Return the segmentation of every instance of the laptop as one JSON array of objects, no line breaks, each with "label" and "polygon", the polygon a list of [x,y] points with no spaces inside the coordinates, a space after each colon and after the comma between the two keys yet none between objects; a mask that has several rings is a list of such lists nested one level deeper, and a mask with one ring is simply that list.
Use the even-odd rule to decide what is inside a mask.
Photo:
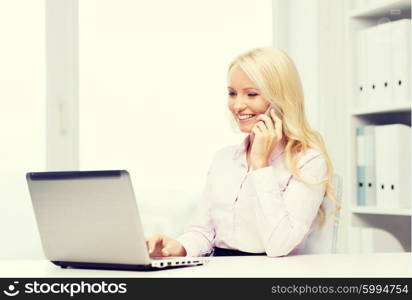
[{"label": "laptop", "polygon": [[28,172],[26,177],[42,245],[46,258],[56,265],[62,267],[120,270],[156,270],[167,268],[202,265],[209,261],[209,257],[168,257],[150,258],[145,241],[140,217],[129,173],[125,170],[107,170],[103,171],[36,172]]}]

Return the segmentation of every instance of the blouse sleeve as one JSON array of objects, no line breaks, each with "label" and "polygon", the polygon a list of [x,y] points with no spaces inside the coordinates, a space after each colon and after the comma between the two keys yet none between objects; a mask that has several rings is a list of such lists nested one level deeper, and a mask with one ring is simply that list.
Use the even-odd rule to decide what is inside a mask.
[{"label": "blouse sleeve", "polygon": [[210,171],[209,171],[206,184],[201,196],[195,215],[184,231],[184,233],[176,239],[182,244],[186,251],[186,256],[194,257],[206,255],[212,251],[214,238],[215,238],[215,232],[210,215]]},{"label": "blouse sleeve", "polygon": [[[298,245],[302,242],[316,216],[325,194],[325,184],[312,185],[308,185],[292,177],[286,188],[282,193],[279,188],[279,180],[274,171],[273,167],[269,166],[251,172],[252,181],[255,187],[257,195],[257,200],[254,204],[254,209],[258,223],[258,227],[267,255],[274,257],[287,255]],[[321,153],[306,161],[300,168],[300,176],[306,181],[312,183],[319,182],[327,178],[327,164]]]}]

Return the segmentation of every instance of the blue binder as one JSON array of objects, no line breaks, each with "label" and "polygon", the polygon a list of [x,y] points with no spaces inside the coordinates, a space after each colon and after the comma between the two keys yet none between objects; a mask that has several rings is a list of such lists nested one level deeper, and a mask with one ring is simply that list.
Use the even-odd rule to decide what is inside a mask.
[{"label": "blue binder", "polygon": [[357,174],[357,206],[364,206],[366,203],[365,187],[366,183],[365,178],[365,166],[366,168],[365,161],[365,132],[364,127],[359,127],[356,129],[357,151],[357,168],[356,166]]}]

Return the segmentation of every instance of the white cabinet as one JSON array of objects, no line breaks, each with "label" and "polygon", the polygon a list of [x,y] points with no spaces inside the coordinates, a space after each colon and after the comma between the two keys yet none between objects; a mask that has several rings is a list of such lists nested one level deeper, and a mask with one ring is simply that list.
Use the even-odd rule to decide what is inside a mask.
[{"label": "white cabinet", "polygon": [[[347,240],[357,241],[364,246],[359,251],[368,252],[411,251],[411,209],[380,208],[375,206],[359,206],[357,191],[358,186],[357,175],[357,145],[356,128],[369,125],[403,124],[411,126],[411,101],[410,97],[401,101],[396,100],[392,93],[385,95],[383,101],[377,101],[377,95],[370,92],[368,100],[362,99],[361,90],[366,88],[375,89],[372,85],[374,76],[379,76],[383,71],[374,64],[370,57],[385,50],[376,44],[364,54],[360,45],[359,33],[371,28],[377,28],[385,23],[394,22],[398,20],[411,18],[411,0],[385,1],[351,1],[347,21],[347,57],[348,61],[347,78],[347,104],[349,108],[347,115],[347,172],[346,191],[351,203],[347,213],[351,224],[355,229],[347,233],[351,235],[357,235],[356,239],[352,236]],[[365,58],[368,62],[372,61],[365,72],[362,68]],[[378,33],[378,39],[385,39],[383,30],[380,36]],[[364,76],[373,79],[364,81]],[[411,168],[411,165],[404,165],[403,168]],[[391,45],[384,40],[386,45]],[[410,72],[410,62],[408,67]]]}]

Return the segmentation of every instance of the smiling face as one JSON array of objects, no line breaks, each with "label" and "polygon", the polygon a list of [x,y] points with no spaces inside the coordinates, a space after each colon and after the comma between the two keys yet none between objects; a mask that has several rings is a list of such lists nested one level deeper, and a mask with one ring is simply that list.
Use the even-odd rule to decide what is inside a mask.
[{"label": "smiling face", "polygon": [[228,82],[228,107],[236,120],[240,130],[245,133],[250,133],[254,126],[259,121],[255,119],[259,114],[263,114],[269,106],[269,102],[263,98],[260,91],[256,86],[239,66],[235,66],[229,71]]}]

